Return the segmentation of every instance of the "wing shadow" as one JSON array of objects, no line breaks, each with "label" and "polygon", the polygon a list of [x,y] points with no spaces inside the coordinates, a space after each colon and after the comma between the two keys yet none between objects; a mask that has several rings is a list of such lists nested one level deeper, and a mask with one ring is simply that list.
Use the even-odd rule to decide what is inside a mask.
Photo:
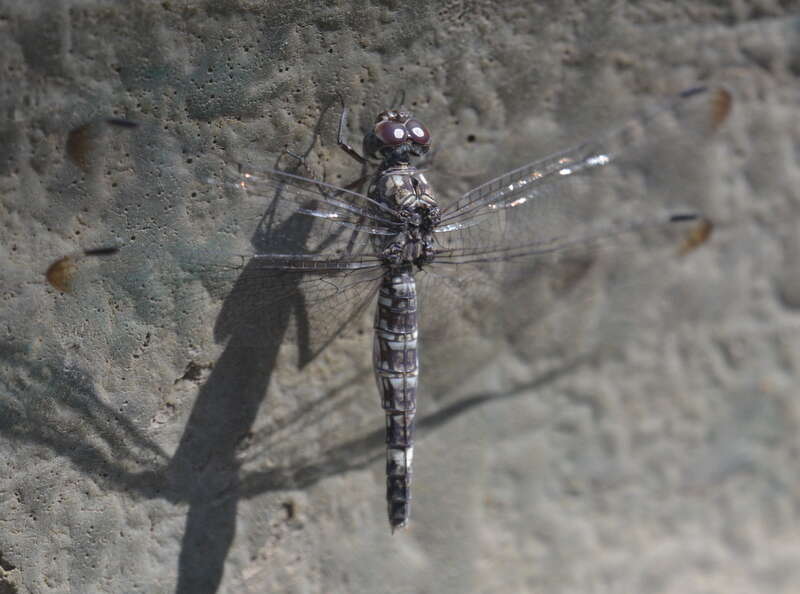
[{"label": "wing shadow", "polygon": [[[12,440],[42,446],[70,460],[71,465],[103,487],[124,493],[135,499],[160,499],[190,506],[180,558],[178,592],[216,592],[235,528],[236,511],[240,500],[254,498],[267,492],[306,488],[327,477],[370,466],[384,457],[384,429],[377,429],[329,449],[311,461],[302,454],[303,443],[296,443],[294,460],[284,466],[242,475],[234,453],[262,400],[256,388],[268,379],[272,368],[266,367],[257,377],[238,381],[232,375],[249,366],[258,367],[264,362],[253,349],[226,349],[220,363],[228,366],[226,375],[216,369],[204,384],[179,448],[172,457],[124,416],[97,397],[90,374],[65,367],[62,361],[35,361],[24,348],[2,342],[0,346],[0,361],[19,371],[15,379],[0,388],[0,433]],[[419,420],[420,429],[429,434],[473,409],[495,401],[516,399],[558,381],[592,358],[586,355],[554,368],[532,380],[501,394],[481,393],[462,398]],[[325,398],[333,398],[345,385],[333,389]],[[244,363],[235,361],[238,356],[250,357]],[[271,355],[275,349],[266,349],[260,355]],[[225,396],[225,403],[214,402],[215,398]],[[289,427],[297,418],[284,421]]]}]

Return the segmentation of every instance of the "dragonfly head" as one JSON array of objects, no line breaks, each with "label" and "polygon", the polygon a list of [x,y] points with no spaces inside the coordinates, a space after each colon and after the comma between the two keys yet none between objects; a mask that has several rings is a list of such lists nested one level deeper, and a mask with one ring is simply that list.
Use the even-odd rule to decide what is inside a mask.
[{"label": "dragonfly head", "polygon": [[365,156],[380,159],[387,164],[408,163],[412,156],[417,157],[424,155],[430,149],[431,137],[427,128],[411,114],[407,112],[390,110],[379,113],[372,131],[365,136],[363,148]]}]

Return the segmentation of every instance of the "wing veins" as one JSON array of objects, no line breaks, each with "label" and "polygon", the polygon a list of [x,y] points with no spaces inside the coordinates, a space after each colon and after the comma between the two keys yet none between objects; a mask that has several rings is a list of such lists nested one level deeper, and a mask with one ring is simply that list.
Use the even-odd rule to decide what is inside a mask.
[{"label": "wing veins", "polygon": [[699,220],[699,216],[692,213],[668,213],[664,215],[626,221],[622,223],[606,225],[599,228],[596,232],[569,239],[557,238],[533,241],[512,246],[489,248],[479,248],[444,250],[437,252],[434,262],[438,264],[457,264],[488,262],[492,262],[552,253],[581,245],[586,245],[625,233],[641,231],[671,223]]},{"label": "wing veins", "polygon": [[[525,203],[536,196],[536,190],[555,175],[567,176],[611,163],[618,155],[635,146],[643,132],[647,132],[648,124],[660,116],[675,112],[691,98],[705,93],[707,89],[702,87],[681,92],[672,102],[629,119],[621,125],[573,147],[522,166],[486,182],[467,192],[442,217],[442,223],[468,220],[477,216],[483,216]],[[714,95],[711,104],[711,124],[714,128],[724,116],[718,113],[720,98]],[[723,90],[716,95],[725,95]],[[514,200],[519,200],[519,204],[513,204]],[[450,231],[459,228],[454,226]]]},{"label": "wing veins", "polygon": [[[370,221],[375,228],[397,229],[401,224],[396,218],[393,210],[386,205],[363,194],[321,181],[273,169],[264,169],[257,171],[242,170],[240,182],[222,182],[227,185],[232,185],[256,195],[268,192],[279,192],[278,200],[293,202],[299,206],[297,212],[325,219],[334,222],[344,222],[356,225],[361,225],[352,218]],[[325,190],[350,198],[355,204],[326,194]],[[324,207],[316,206],[310,209],[308,202],[321,202]],[[359,201],[366,204],[362,206],[358,205]],[[313,190],[307,186],[316,186]],[[212,179],[211,183],[218,183]]]}]

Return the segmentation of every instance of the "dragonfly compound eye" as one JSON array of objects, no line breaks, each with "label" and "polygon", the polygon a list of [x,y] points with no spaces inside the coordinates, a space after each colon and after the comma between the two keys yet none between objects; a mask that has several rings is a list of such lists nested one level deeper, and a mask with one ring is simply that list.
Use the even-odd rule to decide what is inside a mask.
[{"label": "dragonfly compound eye", "polygon": [[430,144],[430,134],[427,128],[420,122],[414,119],[410,119],[405,124],[405,128],[407,131],[409,136],[413,142],[423,145],[427,145]]},{"label": "dragonfly compound eye", "polygon": [[376,124],[374,131],[375,136],[385,145],[398,145],[406,141],[408,133],[405,127],[400,123],[393,121],[384,121]]}]

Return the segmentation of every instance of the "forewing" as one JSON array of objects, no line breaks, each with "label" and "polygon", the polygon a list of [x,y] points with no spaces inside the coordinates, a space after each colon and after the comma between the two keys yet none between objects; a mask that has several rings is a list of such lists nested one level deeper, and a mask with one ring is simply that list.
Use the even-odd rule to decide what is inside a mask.
[{"label": "forewing", "polygon": [[441,224],[437,228],[436,238],[441,247],[436,256],[437,262],[445,264],[509,259],[536,255],[595,241],[643,228],[700,218],[699,210],[688,203],[689,195],[666,201],[659,183],[668,160],[685,148],[695,157],[704,140],[724,121],[730,109],[731,97],[725,89],[696,88],[684,92],[671,102],[643,113],[618,127],[570,149],[520,167],[476,187],[443,211]]},{"label": "forewing", "polygon": [[[235,174],[222,181],[222,185],[245,191],[249,196],[263,199],[265,203],[271,203],[271,209],[275,212],[284,212],[290,214],[303,214],[332,223],[329,229],[336,230],[352,229],[363,235],[386,236],[394,235],[402,230],[402,223],[388,206],[361,193],[289,172],[265,168],[260,170],[249,167],[237,167]],[[212,177],[208,180],[211,185],[221,183],[217,178]]]}]

